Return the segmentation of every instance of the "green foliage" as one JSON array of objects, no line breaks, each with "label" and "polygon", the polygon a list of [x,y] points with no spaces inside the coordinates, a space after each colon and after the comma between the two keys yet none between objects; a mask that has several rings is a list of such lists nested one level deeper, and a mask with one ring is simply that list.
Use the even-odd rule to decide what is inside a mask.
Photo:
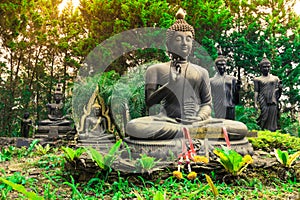
[{"label": "green foliage", "polygon": [[6,184],[11,187],[18,192],[23,194],[24,195],[28,198],[34,200],[40,200],[44,199],[44,198],[40,196],[33,192],[28,192],[24,186],[20,184],[17,184],[11,181],[5,179],[1,177],[0,176],[0,181]]},{"label": "green foliage", "polygon": [[154,168],[156,164],[155,159],[156,158],[148,156],[145,154],[140,155],[140,158],[137,159],[136,164],[135,164],[138,169],[141,169],[146,171],[150,173],[151,169],[153,169]]},{"label": "green foliage", "polygon": [[86,152],[86,149],[81,147],[74,150],[73,148],[67,147],[61,147],[61,148],[64,152],[65,155],[64,155],[67,161],[69,162],[73,162],[77,160],[82,154],[82,153]]},{"label": "green foliage", "polygon": [[259,130],[260,128],[257,124],[257,123],[256,119],[258,118],[257,113],[257,112],[254,107],[247,107],[239,105],[235,107],[236,111],[236,120],[242,122],[247,125],[248,130]]},{"label": "green foliage", "polygon": [[35,146],[36,150],[36,154],[39,155],[43,155],[47,154],[50,150],[50,145],[48,144],[44,147],[40,144],[38,144]]},{"label": "green foliage", "polygon": [[58,156],[55,154],[46,154],[42,156],[41,155],[40,159],[33,163],[35,167],[36,166],[40,168],[43,168],[47,170],[54,169],[57,167],[61,167],[64,166],[64,158],[61,157],[63,156]]},{"label": "green foliage", "polygon": [[300,151],[298,151],[291,155],[289,155],[287,151],[282,151],[279,149],[275,149],[274,152],[277,159],[283,166],[290,168],[292,165],[295,160],[296,162],[296,160],[300,155]]},{"label": "green foliage", "polygon": [[108,153],[108,154],[105,155],[103,161],[104,159],[104,162],[105,166],[110,167],[111,167],[111,166],[117,157],[117,153],[122,143],[122,140],[121,139],[117,141],[111,148]]},{"label": "green foliage", "polygon": [[70,186],[72,189],[72,199],[76,198],[77,199],[84,200],[84,197],[83,196],[77,188],[79,184],[80,183],[75,183],[75,181],[73,177],[71,175],[71,183],[69,182],[64,182],[63,184]]},{"label": "green foliage", "polygon": [[165,198],[166,194],[164,194],[160,191],[157,191],[154,196],[153,199],[154,200],[165,200],[166,198],[166,196]]},{"label": "green foliage", "polygon": [[289,133],[290,135],[300,137],[300,125],[298,120],[293,118],[290,113],[283,113],[280,115],[280,119],[279,124],[281,128],[282,133]]},{"label": "green foliage", "polygon": [[250,164],[253,162],[252,157],[249,155],[241,156],[240,154],[233,150],[226,147],[221,148],[223,149],[216,148],[213,152],[219,157],[219,161],[224,167],[228,172],[235,176],[240,175],[245,168]]},{"label": "green foliage", "polygon": [[266,151],[269,152],[275,149],[289,150],[300,151],[300,138],[292,136],[288,134],[283,134],[278,131],[277,132],[263,131],[258,131],[258,137],[250,138],[248,138],[250,142],[251,142],[254,149],[261,149]]},{"label": "green foliage", "polygon": [[[19,172],[14,172],[16,173],[12,173],[14,174],[6,178],[7,180],[17,184],[19,184],[23,185],[27,182],[26,177],[25,177]],[[0,185],[0,189],[2,189],[6,187],[7,185],[4,183]]]},{"label": "green foliage", "polygon": [[130,115],[130,118],[136,118],[145,115],[145,104],[144,83],[145,85],[144,78],[145,72],[148,66],[153,65],[153,61],[152,63],[147,63],[147,64],[132,68],[128,70],[126,74],[121,76],[121,77],[113,71],[103,73],[99,81],[99,89],[100,95],[104,98],[106,105],[111,105],[114,112],[120,115],[126,110],[125,106],[128,106]]},{"label": "green foliage", "polygon": [[94,77],[89,77],[82,81],[75,83],[73,87],[73,96],[77,98],[72,98],[72,103],[73,115],[72,117],[76,123],[77,124],[81,123],[80,122],[81,117],[84,113],[84,108],[87,109],[86,107],[88,104],[89,98],[91,97],[97,86],[97,82],[99,81],[99,76],[92,76]]},{"label": "green foliage", "polygon": [[24,154],[24,156],[30,156],[32,154],[35,147],[40,141],[38,139],[34,139],[30,144],[27,150]]},{"label": "green foliage", "polygon": [[116,83],[119,81],[120,77],[120,75],[116,72],[114,70],[107,72],[102,73],[99,80],[98,78],[99,92],[102,98],[103,96],[106,105],[111,105],[111,101],[112,95],[114,92]]},{"label": "green foliage", "polygon": [[87,149],[90,156],[96,163],[101,169],[107,170],[109,169],[110,171],[111,166],[116,158],[117,155],[116,154],[118,150],[122,143],[122,140],[118,140],[111,148],[108,153],[109,154],[104,155],[104,156],[95,149],[91,147],[87,147],[89,148]]},{"label": "green foliage", "polygon": [[91,147],[90,147],[86,150],[89,150],[86,152],[88,152],[93,161],[95,161],[98,166],[102,169],[106,169],[106,167],[104,163],[104,159],[102,154],[100,153],[95,149]]},{"label": "green foliage", "polygon": [[8,148],[2,147],[2,149],[0,153],[0,162],[5,162],[3,161],[11,160],[12,157],[14,153],[15,147],[13,146],[9,146]]}]

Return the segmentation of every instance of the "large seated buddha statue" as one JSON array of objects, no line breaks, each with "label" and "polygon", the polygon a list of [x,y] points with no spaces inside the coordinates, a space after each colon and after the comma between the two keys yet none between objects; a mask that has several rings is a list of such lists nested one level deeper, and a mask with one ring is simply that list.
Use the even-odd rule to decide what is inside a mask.
[{"label": "large seated buddha statue", "polygon": [[210,83],[208,71],[204,68],[190,62],[189,57],[192,50],[195,33],[194,28],[184,20],[185,13],[182,9],[175,14],[177,19],[173,25],[167,30],[166,39],[167,52],[170,57],[170,62],[155,64],[147,68],[145,79],[145,96],[146,104],[148,108],[157,104],[161,105],[160,113],[156,115],[137,118],[128,122],[126,126],[126,133],[131,141],[148,142],[158,141],[165,144],[169,141],[184,137],[183,127],[187,128],[192,138],[197,139],[203,139],[208,138],[212,145],[226,144],[224,138],[222,130],[226,127],[229,139],[234,147],[234,141],[239,141],[240,144],[248,146],[239,151],[242,153],[251,153],[252,149],[247,150],[249,145],[248,141],[245,137],[248,131],[246,125],[241,122],[231,120],[211,118],[211,102],[212,104]]}]

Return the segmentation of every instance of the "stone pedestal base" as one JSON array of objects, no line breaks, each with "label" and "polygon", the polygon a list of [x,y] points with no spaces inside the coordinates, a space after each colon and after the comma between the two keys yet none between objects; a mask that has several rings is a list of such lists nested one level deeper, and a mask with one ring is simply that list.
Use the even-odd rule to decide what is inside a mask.
[{"label": "stone pedestal base", "polygon": [[[182,151],[182,139],[162,140],[158,141],[140,140],[135,140],[125,137],[123,141],[127,143],[131,150],[131,157],[140,157],[140,154],[144,154],[163,160],[174,157],[176,158]],[[232,149],[243,155],[249,154],[253,156],[253,147],[246,137],[244,139],[232,141],[230,142],[231,146],[231,150]],[[207,140],[209,153],[212,154],[212,150],[217,147],[221,149],[221,146],[226,146],[225,140],[221,139],[217,140]],[[206,155],[205,149],[204,140],[193,140],[193,144],[198,155]],[[184,143],[188,145],[187,139]]]}]

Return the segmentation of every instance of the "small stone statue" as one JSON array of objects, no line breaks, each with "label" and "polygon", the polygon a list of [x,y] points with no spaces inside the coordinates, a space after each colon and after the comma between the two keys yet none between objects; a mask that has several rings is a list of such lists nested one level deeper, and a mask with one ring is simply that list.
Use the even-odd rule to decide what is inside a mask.
[{"label": "small stone statue", "polygon": [[278,121],[279,99],[282,93],[282,89],[281,82],[277,76],[270,74],[271,62],[267,59],[265,53],[262,60],[259,64],[262,76],[254,78],[254,104],[256,110],[260,109],[260,115],[257,120],[259,125],[262,129],[266,129],[272,131],[276,131],[278,128]]},{"label": "small stone statue", "polygon": [[[48,111],[48,119],[45,119],[38,122],[38,126],[34,137],[37,138],[42,137],[40,138],[52,141],[55,141],[60,138],[68,139],[69,140],[73,140],[70,138],[74,138],[75,133],[76,135],[76,130],[73,125],[75,125],[73,121],[68,115],[64,115],[63,111],[64,107],[64,105],[62,101],[63,99],[62,84],[58,83],[55,89],[54,96],[53,94],[54,101],[55,102],[46,104]],[[43,138],[46,133],[48,136],[47,138]]]},{"label": "small stone statue", "polygon": [[104,135],[106,131],[107,127],[106,126],[106,122],[105,118],[101,116],[101,106],[97,103],[95,103],[92,107],[92,109],[93,115],[88,116],[85,120],[84,129],[84,133],[83,133],[79,135],[80,139],[95,138],[99,138],[99,137]]},{"label": "small stone statue", "polygon": [[72,122],[66,118],[68,118],[68,116],[67,115],[63,116],[63,111],[64,105],[62,101],[63,97],[62,88],[61,89],[62,85],[61,84],[57,84],[57,86],[53,96],[55,102],[46,104],[46,106],[48,109],[48,119],[42,121],[38,123],[41,125],[70,125]]},{"label": "small stone statue", "polygon": [[54,103],[50,103],[46,104],[46,105],[48,109],[48,117],[49,119],[55,121],[64,119],[63,118],[63,108],[64,106],[62,102],[63,95],[61,89],[61,85],[60,87],[59,83],[56,89],[53,97],[54,99]]},{"label": "small stone statue", "polygon": [[[126,127],[126,132],[129,137],[133,139],[148,140],[164,140],[184,137],[183,127],[188,128],[192,136],[199,133],[199,128],[209,124],[213,127],[226,127],[230,140],[239,140],[244,138],[248,131],[246,125],[237,121],[222,119],[211,119],[211,91],[208,71],[202,67],[189,62],[189,56],[192,50],[193,42],[195,35],[194,28],[184,20],[185,13],[181,9],[176,15],[177,20],[167,31],[167,35],[166,44],[171,61],[169,62],[156,64],[149,67],[146,72],[145,88],[146,104],[149,108],[156,104],[161,104],[161,112],[157,115],[141,117],[129,121]],[[215,139],[220,139],[221,130],[216,134]]]},{"label": "small stone statue", "polygon": [[234,120],[235,118],[235,105],[239,103],[239,93],[241,85],[241,82],[236,78],[232,76],[225,74],[226,68],[226,60],[223,56],[220,48],[218,51],[218,57],[215,61],[216,68],[217,72],[214,77],[210,78],[211,89],[213,104],[214,113],[214,117],[219,118],[231,119]]},{"label": "small stone statue", "polygon": [[28,117],[30,116],[28,112],[25,112],[23,116],[23,118],[21,122],[21,136],[27,138],[29,137],[30,127],[32,124],[32,120]]}]

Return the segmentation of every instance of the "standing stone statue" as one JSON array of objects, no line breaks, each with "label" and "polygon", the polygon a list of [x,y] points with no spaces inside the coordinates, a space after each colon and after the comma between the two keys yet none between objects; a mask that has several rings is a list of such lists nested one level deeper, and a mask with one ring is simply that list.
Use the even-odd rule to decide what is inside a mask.
[{"label": "standing stone statue", "polygon": [[239,94],[241,83],[238,79],[232,76],[225,74],[226,72],[226,60],[223,56],[220,48],[218,51],[218,57],[215,61],[216,68],[217,72],[214,77],[210,78],[211,90],[213,103],[214,117],[219,118],[231,119],[234,120],[235,118],[235,105],[239,103]]},{"label": "standing stone statue", "polygon": [[[129,137],[133,139],[148,140],[164,140],[176,138],[182,138],[184,135],[182,128],[184,127],[188,128],[192,136],[199,133],[197,128],[210,124],[214,127],[226,127],[230,140],[241,140],[247,135],[247,127],[243,123],[231,120],[221,119],[211,119],[211,99],[210,84],[208,72],[205,68],[189,62],[189,56],[191,52],[195,35],[194,28],[184,20],[185,13],[182,9],[177,12],[176,16],[177,20],[167,31],[166,44],[171,61],[169,62],[156,64],[149,67],[146,72],[145,88],[146,104],[149,108],[156,104],[161,104],[161,110],[158,115],[148,116],[134,119],[128,122],[126,128],[126,132]],[[219,140],[221,137],[221,131],[214,137]]]},{"label": "standing stone statue", "polygon": [[23,116],[23,118],[21,122],[21,136],[27,138],[29,137],[30,127],[32,124],[32,120],[28,117],[30,116],[28,112],[25,112]]},{"label": "standing stone statue", "polygon": [[272,131],[278,130],[278,114],[279,110],[278,109],[279,99],[282,93],[282,89],[281,82],[278,77],[273,75],[268,72],[270,72],[271,62],[267,59],[265,53],[262,60],[259,64],[262,76],[254,78],[254,102],[256,110],[260,109],[260,115],[257,121],[259,125],[262,129],[266,129]]}]

